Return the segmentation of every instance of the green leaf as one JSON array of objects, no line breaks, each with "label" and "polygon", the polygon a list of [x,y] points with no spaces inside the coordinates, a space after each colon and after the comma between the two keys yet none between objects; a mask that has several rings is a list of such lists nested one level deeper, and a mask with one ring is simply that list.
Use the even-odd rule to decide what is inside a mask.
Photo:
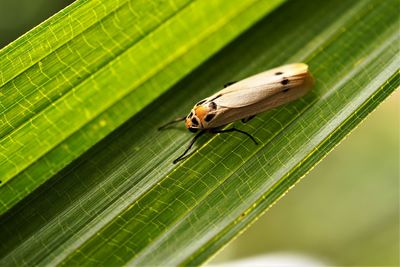
[{"label": "green leaf", "polygon": [[0,94],[0,171],[2,175],[0,187],[0,215],[6,211],[61,169],[138,112],[236,36],[278,5],[283,0],[265,1],[214,1],[212,5],[205,1],[176,0],[172,1],[79,1],[74,4],[1,51]]},{"label": "green leaf", "polygon": [[[107,137],[21,202],[3,217],[1,223],[1,264],[6,265],[99,265],[112,266],[125,264],[134,265],[196,265],[205,261],[270,206],[301,178],[400,84],[399,69],[398,0],[337,1],[291,1],[280,7],[201,66]],[[177,165],[170,163],[180,154],[192,135],[180,127],[167,131],[157,132],[157,127],[179,115],[187,113],[195,102],[221,88],[223,84],[287,62],[307,62],[316,80],[314,90],[299,101],[260,115],[246,124],[234,123],[237,127],[253,134],[262,143],[256,147],[250,140],[234,134],[205,136],[199,140],[196,151],[185,161]]]}]

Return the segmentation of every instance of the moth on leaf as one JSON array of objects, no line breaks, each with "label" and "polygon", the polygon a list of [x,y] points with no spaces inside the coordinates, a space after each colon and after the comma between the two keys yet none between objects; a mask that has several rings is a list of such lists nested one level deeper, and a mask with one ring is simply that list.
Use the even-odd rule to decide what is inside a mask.
[{"label": "moth on leaf", "polygon": [[240,119],[244,124],[260,113],[285,104],[295,100],[303,96],[312,88],[314,81],[310,73],[307,65],[303,63],[295,63],[275,68],[249,77],[237,82],[231,82],[225,85],[223,89],[195,104],[188,116],[178,118],[158,128],[163,129],[167,126],[180,121],[185,121],[185,125],[188,130],[197,134],[191,141],[183,154],[173,161],[174,164],[183,159],[186,154],[191,148],[197,139],[206,132],[215,133],[238,132],[247,136],[252,139],[255,144],[258,144],[254,137],[250,134],[234,127],[227,129],[221,129],[221,127]]}]

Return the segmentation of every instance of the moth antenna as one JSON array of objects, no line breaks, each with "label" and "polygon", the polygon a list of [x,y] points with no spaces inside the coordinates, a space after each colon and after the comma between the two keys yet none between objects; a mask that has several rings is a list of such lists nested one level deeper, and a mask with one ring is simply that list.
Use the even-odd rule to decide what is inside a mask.
[{"label": "moth antenna", "polygon": [[180,117],[173,120],[159,127],[158,130],[161,130],[165,128],[170,125],[174,124],[178,122],[183,121],[186,119],[186,116],[182,117]]}]

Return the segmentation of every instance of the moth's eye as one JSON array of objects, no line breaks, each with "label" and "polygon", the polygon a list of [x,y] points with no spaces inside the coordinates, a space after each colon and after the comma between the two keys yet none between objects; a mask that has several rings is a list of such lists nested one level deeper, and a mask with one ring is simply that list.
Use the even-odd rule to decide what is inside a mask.
[{"label": "moth's eye", "polygon": [[196,118],[192,118],[191,121],[193,125],[199,125],[199,124]]},{"label": "moth's eye", "polygon": [[205,121],[208,122],[212,120],[215,116],[215,114],[209,114],[205,117]]},{"label": "moth's eye", "polygon": [[202,100],[200,101],[195,105],[198,106],[204,103],[206,100]]},{"label": "moth's eye", "polygon": [[195,133],[199,130],[195,128],[191,128],[190,126],[189,130],[190,132]]},{"label": "moth's eye", "polygon": [[282,72],[276,72],[275,75],[282,75],[284,73]]},{"label": "moth's eye", "polygon": [[217,109],[217,106],[215,102],[210,102],[209,107],[212,111],[213,110]]}]

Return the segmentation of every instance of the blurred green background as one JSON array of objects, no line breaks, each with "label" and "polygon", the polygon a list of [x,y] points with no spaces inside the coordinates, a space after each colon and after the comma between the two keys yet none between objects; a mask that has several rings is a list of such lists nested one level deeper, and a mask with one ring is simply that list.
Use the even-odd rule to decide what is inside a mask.
[{"label": "blurred green background", "polygon": [[[345,265],[350,266],[363,265],[400,266],[399,193],[399,135],[400,93],[397,91],[371,115],[346,139],[318,165],[288,194],[262,216],[239,237],[223,249],[210,263],[217,263],[264,254],[280,252],[294,252],[317,258],[330,265]],[[56,1],[52,0],[0,0],[0,49],[24,33],[73,1],[69,0]]]},{"label": "blurred green background", "polygon": [[0,49],[17,38],[55,13],[74,1],[75,0],[0,0]]}]

